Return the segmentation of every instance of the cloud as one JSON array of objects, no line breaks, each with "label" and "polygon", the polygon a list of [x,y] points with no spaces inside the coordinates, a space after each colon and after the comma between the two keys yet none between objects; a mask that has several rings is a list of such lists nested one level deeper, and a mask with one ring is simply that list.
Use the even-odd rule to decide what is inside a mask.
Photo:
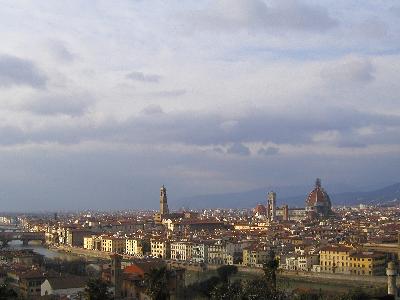
[{"label": "cloud", "polygon": [[337,83],[341,84],[343,83],[347,84],[356,83],[369,83],[375,79],[374,72],[375,74],[375,68],[373,64],[366,58],[351,56],[349,56],[340,60],[335,64],[331,64],[322,69],[321,73],[321,77],[326,80],[334,84]]},{"label": "cloud", "polygon": [[164,98],[177,97],[179,97],[184,95],[188,92],[184,89],[178,89],[174,90],[167,90],[151,93],[152,96]]},{"label": "cloud", "polygon": [[160,105],[154,104],[153,104],[145,107],[142,111],[142,113],[146,115],[161,114],[163,113],[163,111]]},{"label": "cloud", "polygon": [[[393,138],[400,133],[400,116],[374,113],[367,113],[349,109],[333,108],[324,109],[311,107],[304,113],[279,113],[267,110],[257,110],[249,111],[236,119],[237,124],[234,131],[226,131],[221,125],[232,119],[228,116],[224,116],[218,113],[185,111],[160,113],[156,106],[135,116],[121,121],[109,118],[104,119],[100,122],[96,121],[90,122],[84,118],[78,119],[73,123],[60,123],[56,126],[42,126],[38,129],[22,130],[16,127],[16,143],[24,143],[28,142],[41,143],[51,142],[60,143],[79,143],[87,141],[99,141],[109,143],[118,142],[138,144],[179,144],[195,146],[228,146],[228,153],[249,154],[248,147],[242,144],[249,143],[268,143],[294,145],[327,144],[333,147],[348,144],[353,140],[360,144],[372,145],[377,144],[398,144],[398,139]],[[82,108],[72,109],[64,111],[63,106],[57,107],[40,113],[69,114],[82,113]],[[369,127],[380,128],[366,135],[362,132],[362,128]],[[3,129],[3,134],[8,135],[8,132],[14,132],[8,127]]]},{"label": "cloud", "polygon": [[279,148],[277,147],[270,146],[266,148],[260,148],[258,152],[258,154],[267,156],[271,155],[275,155],[279,153]]},{"label": "cloud", "polygon": [[65,62],[72,62],[76,57],[67,47],[65,43],[65,42],[59,40],[53,39],[48,41],[48,45],[51,53],[58,61]]},{"label": "cloud", "polygon": [[230,146],[227,150],[228,155],[229,154],[233,154],[237,155],[246,156],[250,155],[250,151],[249,148],[244,145],[240,143],[234,143],[234,144]]},{"label": "cloud", "polygon": [[87,95],[66,95],[53,93],[43,96],[39,96],[33,99],[28,100],[22,105],[22,109],[29,111],[35,114],[42,115],[58,115],[81,116],[88,111],[89,107],[94,101],[91,96]]},{"label": "cloud", "polygon": [[152,74],[144,74],[143,72],[139,72],[135,71],[126,75],[127,78],[131,80],[136,81],[150,83],[159,83],[162,77],[160,75]]},{"label": "cloud", "polygon": [[337,26],[338,21],[332,18],[326,9],[320,6],[307,4],[296,0],[284,0],[274,1],[267,5],[263,0],[238,0],[236,1],[224,0],[212,1],[210,7],[200,12],[193,12],[187,20],[190,27],[190,24],[196,28],[201,28],[213,30],[239,30],[243,29],[276,30],[315,31],[325,31]]},{"label": "cloud", "polygon": [[6,55],[0,55],[0,87],[9,87],[17,85],[23,85],[30,86],[34,88],[44,88],[46,84],[47,80],[46,76],[37,67],[33,62],[28,60],[19,58],[14,56]]}]

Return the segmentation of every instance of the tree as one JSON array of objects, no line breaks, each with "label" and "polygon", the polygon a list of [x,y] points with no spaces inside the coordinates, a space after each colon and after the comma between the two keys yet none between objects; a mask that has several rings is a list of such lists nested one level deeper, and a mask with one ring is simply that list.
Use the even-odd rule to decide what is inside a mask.
[{"label": "tree", "polygon": [[360,289],[356,289],[350,291],[345,294],[340,296],[339,299],[340,300],[366,300],[371,298],[364,292]]},{"label": "tree", "polygon": [[17,299],[17,294],[13,289],[9,288],[7,284],[3,284],[1,285],[0,286],[0,300],[15,299]]},{"label": "tree", "polygon": [[242,289],[242,285],[240,280],[231,284],[226,282],[222,282],[214,287],[214,288],[211,292],[211,299],[220,300],[222,300],[243,299]]},{"label": "tree", "polygon": [[272,287],[266,282],[265,278],[258,278],[253,280],[245,281],[242,285],[241,289],[242,293],[242,299],[257,300],[286,300],[291,299],[284,292]]},{"label": "tree", "polygon": [[150,272],[145,274],[145,280],[146,294],[155,300],[164,300],[169,298],[168,287],[168,273],[166,267],[162,267],[160,268],[155,268],[150,270]]},{"label": "tree", "polygon": [[191,299],[196,297],[197,296],[208,298],[211,298],[211,294],[214,289],[217,285],[221,283],[221,279],[217,276],[213,276],[205,280],[193,283],[189,285],[185,288],[185,293],[186,299]]},{"label": "tree", "polygon": [[109,291],[109,285],[105,282],[100,279],[90,279],[87,284],[87,285],[85,289],[85,295],[87,300],[110,300],[112,299],[112,295]]},{"label": "tree", "polygon": [[217,273],[221,280],[222,281],[225,283],[229,283],[230,281],[230,277],[238,272],[238,268],[236,266],[230,265],[226,265],[222,266],[217,269]]},{"label": "tree", "polygon": [[272,250],[270,250],[266,262],[264,265],[263,269],[266,281],[273,289],[276,289],[276,273],[279,266],[279,260],[275,258],[275,252]]}]

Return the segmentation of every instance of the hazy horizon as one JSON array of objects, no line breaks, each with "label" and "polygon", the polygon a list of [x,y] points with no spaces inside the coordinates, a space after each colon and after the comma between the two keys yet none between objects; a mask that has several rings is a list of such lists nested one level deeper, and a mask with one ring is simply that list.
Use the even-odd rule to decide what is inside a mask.
[{"label": "hazy horizon", "polygon": [[106,1],[0,1],[1,41],[0,48],[0,167],[0,201],[3,211],[20,211],[72,209],[137,209],[156,208],[160,185],[165,184],[172,199],[208,194],[237,192],[272,186],[312,186],[316,177],[323,178],[323,185],[354,190],[382,187],[400,181],[400,85],[397,78],[400,67],[400,6],[398,1],[372,1],[258,0],[150,1],[136,0]]}]

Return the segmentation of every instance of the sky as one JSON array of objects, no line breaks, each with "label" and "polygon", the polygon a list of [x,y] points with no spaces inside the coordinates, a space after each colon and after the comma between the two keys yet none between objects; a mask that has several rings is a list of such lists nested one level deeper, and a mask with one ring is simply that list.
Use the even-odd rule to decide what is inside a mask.
[{"label": "sky", "polygon": [[400,181],[400,82],[400,5],[398,1],[348,0],[117,0],[74,0],[46,1],[0,0],[0,207],[5,211],[157,208],[160,185],[167,185],[171,207],[178,198],[196,195],[244,191],[267,186],[312,186],[316,177],[321,177],[324,183],[352,188],[382,186]]}]

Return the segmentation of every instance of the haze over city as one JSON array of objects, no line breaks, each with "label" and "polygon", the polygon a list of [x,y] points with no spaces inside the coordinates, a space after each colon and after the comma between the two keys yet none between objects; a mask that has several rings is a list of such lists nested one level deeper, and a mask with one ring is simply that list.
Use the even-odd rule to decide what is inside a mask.
[{"label": "haze over city", "polygon": [[167,184],[170,207],[177,206],[177,199],[198,195],[236,192],[271,187],[299,187],[309,191],[316,177],[320,177],[330,193],[374,189],[400,181],[400,123],[398,71],[400,67],[400,6],[398,1],[300,1],[290,0],[268,1],[255,0],[185,1],[39,1],[0,1],[0,100],[0,201],[4,211],[157,208],[160,185]]}]

